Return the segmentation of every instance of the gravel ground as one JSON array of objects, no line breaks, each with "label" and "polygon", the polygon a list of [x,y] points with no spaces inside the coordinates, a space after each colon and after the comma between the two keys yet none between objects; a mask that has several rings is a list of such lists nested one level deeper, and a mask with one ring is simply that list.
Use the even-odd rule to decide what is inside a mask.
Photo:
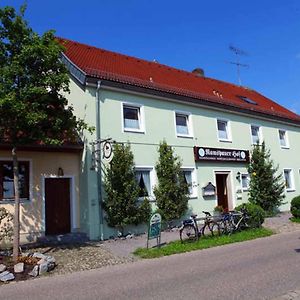
[{"label": "gravel ground", "polygon": [[[79,245],[73,245],[45,247],[30,249],[30,252],[39,252],[54,256],[57,262],[57,266],[54,271],[48,273],[51,275],[62,274],[98,268],[113,265],[131,262],[138,259],[131,254],[137,247],[146,247],[147,236],[145,235],[135,236],[130,239],[124,239],[110,240],[102,242],[91,242]],[[272,218],[266,218],[264,225],[265,227],[273,229],[275,232],[280,233],[295,231],[300,229],[300,223],[293,223],[288,219],[292,216],[288,213],[281,213],[280,215]],[[176,228],[174,231],[162,232],[161,241],[162,243],[166,243],[170,241],[179,239],[179,233]],[[152,240],[150,243],[150,247],[154,246],[157,240]]]}]

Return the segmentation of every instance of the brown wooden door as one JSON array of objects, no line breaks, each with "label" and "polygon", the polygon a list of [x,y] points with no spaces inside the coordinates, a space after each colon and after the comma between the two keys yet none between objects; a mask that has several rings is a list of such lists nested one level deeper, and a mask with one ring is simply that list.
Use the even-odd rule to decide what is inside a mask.
[{"label": "brown wooden door", "polygon": [[70,227],[71,222],[70,217],[70,179],[66,178],[45,178],[45,206],[46,228],[46,235],[52,235],[70,233]]},{"label": "brown wooden door", "polygon": [[217,195],[218,201],[218,206],[222,206],[226,211],[228,208],[228,198],[227,181],[227,174],[216,174]]}]

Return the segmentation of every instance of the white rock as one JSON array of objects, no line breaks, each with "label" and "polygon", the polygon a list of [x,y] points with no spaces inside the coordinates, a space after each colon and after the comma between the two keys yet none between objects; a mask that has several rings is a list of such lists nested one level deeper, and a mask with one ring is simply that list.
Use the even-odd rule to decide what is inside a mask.
[{"label": "white rock", "polygon": [[[15,279],[15,277],[12,273],[5,271],[7,272],[2,272],[0,275],[0,279],[3,283],[4,282],[10,281]],[[1,275],[4,273],[6,273],[5,275]]]},{"label": "white rock", "polygon": [[52,256],[47,256],[46,259],[47,262],[50,263],[54,263],[54,265],[56,261],[54,257]]},{"label": "white rock", "polygon": [[28,273],[29,275],[33,277],[37,277],[39,274],[39,266],[37,265],[35,265],[31,272]]},{"label": "white rock", "polygon": [[0,264],[0,273],[5,271],[6,270],[6,266],[4,264]]},{"label": "white rock", "polygon": [[18,264],[14,265],[14,272],[16,273],[20,273],[24,272],[24,264],[23,262],[19,262],[21,263],[16,263]]},{"label": "white rock", "polygon": [[41,253],[36,252],[31,256],[39,259],[46,259],[46,255],[45,255]]},{"label": "white rock", "polygon": [[45,273],[48,272],[48,263],[46,262],[39,265],[39,273],[40,275]]}]

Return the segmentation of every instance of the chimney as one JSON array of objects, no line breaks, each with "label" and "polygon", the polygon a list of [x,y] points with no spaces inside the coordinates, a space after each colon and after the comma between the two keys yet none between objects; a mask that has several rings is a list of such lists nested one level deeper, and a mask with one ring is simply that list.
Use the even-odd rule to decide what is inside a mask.
[{"label": "chimney", "polygon": [[191,72],[194,74],[199,77],[205,77],[204,72],[205,71],[201,68],[196,68]]}]

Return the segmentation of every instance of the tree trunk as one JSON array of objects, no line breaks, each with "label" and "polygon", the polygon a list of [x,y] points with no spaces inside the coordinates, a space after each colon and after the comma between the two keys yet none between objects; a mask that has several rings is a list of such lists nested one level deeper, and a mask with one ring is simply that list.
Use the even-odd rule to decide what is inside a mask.
[{"label": "tree trunk", "polygon": [[13,249],[13,259],[16,263],[19,255],[20,233],[20,220],[19,216],[20,212],[20,204],[19,183],[19,176],[18,161],[16,147],[13,147],[12,151],[13,165],[14,185],[15,199],[15,203],[14,224],[14,228]]}]

